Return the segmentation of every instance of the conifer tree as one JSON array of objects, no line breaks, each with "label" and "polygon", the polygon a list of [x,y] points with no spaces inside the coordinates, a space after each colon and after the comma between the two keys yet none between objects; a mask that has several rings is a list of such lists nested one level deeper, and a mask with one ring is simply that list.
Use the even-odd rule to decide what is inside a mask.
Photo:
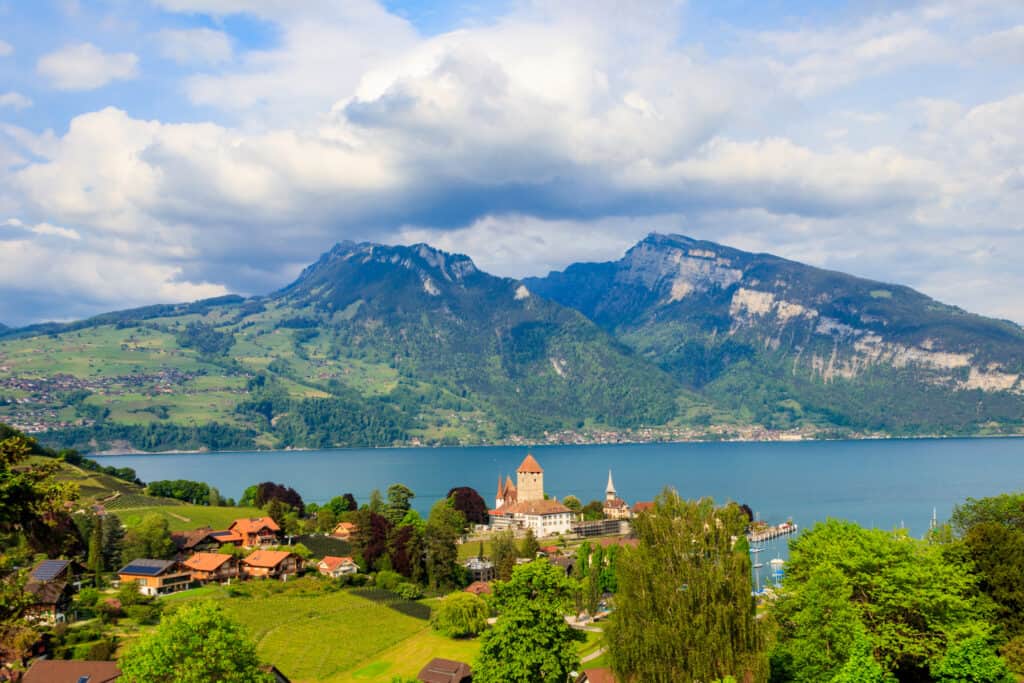
[{"label": "conifer tree", "polygon": [[735,542],[742,536],[746,521],[738,506],[716,507],[711,499],[687,502],[668,489],[656,499],[653,514],[639,516],[634,526],[640,542],[636,548],[622,550],[616,559],[618,585],[616,607],[606,631],[611,666],[618,679],[658,683],[677,683],[689,681],[711,681],[733,676],[739,680],[766,681],[767,660],[751,594],[750,560],[745,544]]}]

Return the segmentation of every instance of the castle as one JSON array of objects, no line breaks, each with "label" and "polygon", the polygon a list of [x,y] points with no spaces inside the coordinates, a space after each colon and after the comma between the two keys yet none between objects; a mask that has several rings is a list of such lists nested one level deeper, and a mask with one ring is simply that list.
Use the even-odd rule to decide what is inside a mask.
[{"label": "castle", "polygon": [[537,538],[571,532],[573,515],[571,511],[556,500],[545,499],[543,483],[543,469],[532,455],[528,454],[518,468],[516,485],[512,484],[511,478],[506,476],[504,483],[499,476],[494,509],[490,511],[490,522],[493,529],[532,529]]},{"label": "castle", "polygon": [[504,484],[499,475],[497,492],[495,500],[495,510],[499,510],[504,506],[524,502],[544,500],[543,475],[543,470],[532,454],[527,454],[517,470],[517,484],[513,484],[510,476],[506,476]]}]

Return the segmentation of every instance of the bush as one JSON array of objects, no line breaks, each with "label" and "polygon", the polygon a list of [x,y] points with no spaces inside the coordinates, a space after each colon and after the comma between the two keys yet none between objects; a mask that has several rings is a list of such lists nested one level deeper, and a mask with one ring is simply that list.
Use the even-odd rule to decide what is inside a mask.
[{"label": "bush", "polygon": [[105,661],[112,660],[116,649],[114,641],[110,639],[104,639],[94,643],[90,646],[86,655],[85,659],[96,661]]},{"label": "bush", "polygon": [[388,570],[382,570],[376,574],[375,581],[375,586],[381,590],[392,591],[400,584],[404,582],[404,578],[396,572]]},{"label": "bush", "polygon": [[95,588],[83,588],[79,593],[78,598],[78,602],[81,607],[91,608],[95,606],[99,600],[100,594]]},{"label": "bush", "polygon": [[476,595],[464,592],[459,592],[450,595],[444,599],[440,607],[431,619],[431,626],[437,631],[451,638],[471,637],[478,635],[486,628],[489,611],[487,604],[483,599]]},{"label": "bush", "polygon": [[1002,647],[1000,652],[1003,657],[1012,670],[1017,673],[1024,673],[1024,635],[1012,639]]},{"label": "bush", "polygon": [[395,591],[401,599],[412,601],[417,600],[423,597],[423,591],[421,587],[412,583],[401,583]]},{"label": "bush", "polygon": [[158,623],[160,619],[161,609],[157,604],[137,605],[124,606],[124,611],[127,617],[132,619],[142,625],[153,625]]}]

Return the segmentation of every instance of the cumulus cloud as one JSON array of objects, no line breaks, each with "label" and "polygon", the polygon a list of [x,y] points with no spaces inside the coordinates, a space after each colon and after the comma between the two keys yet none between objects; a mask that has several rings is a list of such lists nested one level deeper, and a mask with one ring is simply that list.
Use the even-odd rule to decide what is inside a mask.
[{"label": "cumulus cloud", "polygon": [[[688,16],[685,5],[667,0],[623,8],[615,2],[524,3],[489,22],[424,38],[412,25],[371,0],[291,2],[283,0],[156,0],[164,10],[213,15],[249,14],[274,27],[277,41],[254,50],[213,29],[156,31],[161,54],[197,68],[183,81],[185,96],[213,121],[184,123],[143,118],[128,106],[79,113],[57,134],[0,125],[0,215],[21,216],[21,228],[8,230],[0,265],[19,257],[63,259],[74,251],[84,269],[105,253],[142,283],[132,295],[97,278],[56,277],[54,286],[93,306],[119,307],[115,300],[140,303],[231,291],[259,293],[275,289],[336,240],[426,241],[471,255],[486,270],[509,276],[540,274],[573,261],[612,259],[649,231],[682,232],[874,277],[907,282],[971,308],[1024,320],[1022,304],[984,294],[1001,277],[1012,283],[1021,279],[1007,253],[1020,254],[1024,191],[1023,95],[994,92],[967,102],[919,88],[886,102],[846,95],[867,79],[957,60],[950,46],[977,38],[1007,44],[1006,17],[961,28],[962,10],[934,2],[829,26],[757,33],[742,32],[747,54],[714,56],[679,38]],[[0,272],[0,294],[22,285]],[[959,275],[965,287],[942,285]]]},{"label": "cumulus cloud", "polygon": [[91,43],[68,44],[58,50],[42,56],[37,63],[37,73],[48,80],[51,86],[59,90],[76,91],[93,90],[104,86],[115,80],[133,79],[138,76],[138,57],[131,53],[106,53]]},{"label": "cumulus cloud", "polygon": [[229,36],[223,32],[206,28],[175,30],[167,29],[160,31],[157,35],[160,51],[163,56],[180,64],[217,64],[229,61],[232,56],[232,45]]},{"label": "cumulus cloud", "polygon": [[7,107],[19,110],[27,108],[32,105],[32,100],[19,92],[9,91],[4,93],[0,93],[0,108]]}]

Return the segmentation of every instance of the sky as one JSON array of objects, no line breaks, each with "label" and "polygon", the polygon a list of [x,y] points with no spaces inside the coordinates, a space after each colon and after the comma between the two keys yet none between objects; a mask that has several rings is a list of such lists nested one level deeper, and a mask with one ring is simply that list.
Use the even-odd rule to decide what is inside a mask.
[{"label": "sky", "polygon": [[470,255],[483,270],[512,277],[542,275],[577,261],[613,260],[649,232],[680,233],[919,289],[940,300],[983,314],[1024,322],[1024,6],[1020,0],[923,0],[919,2],[811,0],[628,0],[31,0],[0,0],[0,324],[63,320],[153,303],[274,291],[338,241],[421,242]]}]

